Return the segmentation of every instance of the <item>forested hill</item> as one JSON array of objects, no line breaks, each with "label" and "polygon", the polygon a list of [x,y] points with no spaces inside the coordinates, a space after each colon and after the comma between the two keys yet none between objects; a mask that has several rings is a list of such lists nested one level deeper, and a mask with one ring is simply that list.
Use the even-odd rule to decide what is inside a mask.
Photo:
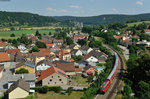
[{"label": "forested hill", "polygon": [[116,14],[102,15],[98,16],[86,17],[81,17],[67,16],[54,16],[54,18],[60,21],[68,20],[75,21],[83,22],[83,24],[88,25],[94,25],[103,24],[107,24],[113,22],[125,22],[131,19],[142,20],[150,20],[150,13],[146,13],[146,14],[131,15]]},{"label": "forested hill", "polygon": [[45,16],[41,16],[37,14],[28,13],[24,12],[6,12],[0,11],[0,26],[22,26],[20,25],[25,26],[44,26],[56,24],[58,21],[55,19],[51,17]]}]

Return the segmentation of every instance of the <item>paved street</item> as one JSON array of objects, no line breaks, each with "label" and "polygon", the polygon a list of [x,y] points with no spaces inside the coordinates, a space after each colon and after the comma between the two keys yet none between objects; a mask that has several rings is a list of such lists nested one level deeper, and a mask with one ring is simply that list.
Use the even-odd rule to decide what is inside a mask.
[{"label": "paved street", "polygon": [[129,58],[129,50],[125,47],[121,45],[118,45],[120,48],[124,50],[123,52],[124,56],[126,59],[127,61]]},{"label": "paved street", "polygon": [[78,90],[83,90],[84,88],[88,88],[87,87],[75,86],[69,86],[65,85],[67,86],[61,86],[63,90],[64,89],[65,90],[69,88],[69,87],[73,87],[73,89]]},{"label": "paved street", "polygon": [[12,75],[11,69],[15,66],[16,63],[15,62],[11,62],[10,65],[11,66],[3,66],[5,67],[9,67],[4,69],[6,69],[3,73],[3,75],[1,79],[0,80],[0,95],[4,93],[3,92],[7,90],[7,84],[9,80],[9,76]]}]

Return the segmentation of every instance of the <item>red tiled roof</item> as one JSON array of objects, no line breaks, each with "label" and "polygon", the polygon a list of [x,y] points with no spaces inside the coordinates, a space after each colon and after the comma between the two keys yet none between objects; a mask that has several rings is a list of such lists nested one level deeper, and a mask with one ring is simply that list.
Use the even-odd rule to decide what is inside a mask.
[{"label": "red tiled roof", "polygon": [[31,39],[33,41],[37,40],[37,37],[35,36],[31,36],[30,40]]},{"label": "red tiled roof", "polygon": [[138,39],[140,37],[136,36],[132,36],[131,38],[135,38]]},{"label": "red tiled roof", "polygon": [[7,49],[7,53],[10,54],[14,54],[12,55],[19,54],[20,54],[20,49]]},{"label": "red tiled roof", "polygon": [[47,47],[52,47],[54,45],[52,44],[46,44]]},{"label": "red tiled roof", "polygon": [[74,62],[74,59],[70,59],[69,62]]},{"label": "red tiled roof", "polygon": [[115,39],[119,39],[123,37],[121,36],[114,36]]},{"label": "red tiled roof", "polygon": [[123,42],[131,42],[128,40],[123,40]]},{"label": "red tiled roof", "polygon": [[75,72],[82,72],[82,68],[75,68]]},{"label": "red tiled roof", "polygon": [[75,38],[80,38],[78,37],[82,38],[87,37],[89,36],[85,34],[83,35],[74,35]]},{"label": "red tiled roof", "polygon": [[10,61],[10,57],[9,57],[8,53],[0,53],[0,62]]},{"label": "red tiled roof", "polygon": [[49,76],[53,74],[53,73],[57,73],[64,76],[68,78],[68,77],[65,72],[53,66],[51,66],[51,67],[41,72],[40,77],[37,78],[37,81],[40,81]]},{"label": "red tiled roof", "polygon": [[67,51],[62,49],[62,50],[59,51],[59,55],[71,54]]},{"label": "red tiled roof", "polygon": [[8,45],[7,44],[6,42],[0,42],[0,47],[4,47]]}]

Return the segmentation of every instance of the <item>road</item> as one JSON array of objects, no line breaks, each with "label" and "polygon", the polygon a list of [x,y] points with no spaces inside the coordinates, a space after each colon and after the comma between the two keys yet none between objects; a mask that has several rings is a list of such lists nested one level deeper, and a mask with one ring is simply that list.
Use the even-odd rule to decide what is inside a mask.
[{"label": "road", "polygon": [[[123,58],[122,60],[122,56],[121,58],[119,54],[119,66],[118,67],[117,74],[113,80],[110,86],[105,94],[100,94],[96,95],[95,99],[115,99],[115,98],[117,94],[118,89],[122,88],[123,84],[122,86],[122,74],[124,63]],[[111,48],[106,45],[102,45],[104,46],[108,49],[110,49],[112,53],[113,52],[115,51],[112,51]]]}]

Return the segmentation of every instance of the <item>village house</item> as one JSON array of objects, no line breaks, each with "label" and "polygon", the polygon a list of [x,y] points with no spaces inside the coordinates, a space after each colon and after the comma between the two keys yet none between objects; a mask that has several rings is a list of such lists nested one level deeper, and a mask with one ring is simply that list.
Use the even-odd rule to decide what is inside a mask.
[{"label": "village house", "polygon": [[59,61],[56,65],[56,67],[62,70],[69,76],[71,76],[75,75],[75,64],[71,62],[65,61]]},{"label": "village house", "polygon": [[67,85],[69,81],[69,79],[65,72],[55,67],[51,66],[51,67],[45,70],[40,73],[38,78],[37,79],[37,85],[46,86],[44,85],[51,86],[58,86]]},{"label": "village house", "polygon": [[63,44],[63,40],[57,40],[55,39],[51,42],[53,42],[54,46],[61,45]]},{"label": "village house", "polygon": [[26,69],[27,71],[28,69],[29,74],[31,74],[35,73],[35,65],[29,61],[25,62],[23,62],[16,64],[15,71],[16,74],[16,71],[21,69],[22,68]]},{"label": "village house", "polygon": [[102,52],[92,51],[90,53],[84,56],[84,60],[87,61],[90,65],[94,66],[98,63],[106,63],[107,57],[107,55]]},{"label": "village house", "polygon": [[71,53],[63,49],[61,49],[58,53],[60,61],[61,60],[65,60],[69,61],[71,58]]},{"label": "village house", "polygon": [[73,38],[76,42],[81,39],[88,38],[88,35],[86,34],[77,34],[73,35]]},{"label": "village house", "polygon": [[29,94],[30,88],[29,84],[24,81],[24,80],[21,79],[19,80],[10,86],[10,87],[7,91],[6,93],[8,98],[9,99],[21,99],[26,98]]},{"label": "village house", "polygon": [[98,70],[94,67],[90,67],[89,69],[85,70],[85,73],[88,75],[94,76],[95,74]]},{"label": "village house", "polygon": [[78,55],[82,56],[82,51],[80,50],[72,50],[71,53],[71,55],[80,56]]},{"label": "village house", "polygon": [[0,42],[0,52],[4,52],[6,47],[8,44],[5,42]]},{"label": "village house", "polygon": [[82,46],[81,48],[80,46],[80,51],[82,51],[82,54],[85,55],[92,51],[93,49],[87,46]]},{"label": "village house", "polygon": [[7,54],[9,53],[0,53],[0,64],[4,65],[6,69],[8,67],[9,67],[11,62],[9,61],[11,60],[9,55]]},{"label": "village house", "polygon": [[145,29],[145,33],[148,34],[150,34],[150,29]]},{"label": "village house", "polygon": [[42,71],[47,69],[51,67],[52,66],[54,65],[48,60],[46,59],[43,60],[37,63],[36,67],[36,71]]},{"label": "village house", "polygon": [[22,79],[30,85],[30,88],[35,87],[36,78],[35,74],[15,74],[8,77],[8,82],[7,86],[8,84],[8,89],[9,89],[11,85],[15,83],[17,80]]}]

